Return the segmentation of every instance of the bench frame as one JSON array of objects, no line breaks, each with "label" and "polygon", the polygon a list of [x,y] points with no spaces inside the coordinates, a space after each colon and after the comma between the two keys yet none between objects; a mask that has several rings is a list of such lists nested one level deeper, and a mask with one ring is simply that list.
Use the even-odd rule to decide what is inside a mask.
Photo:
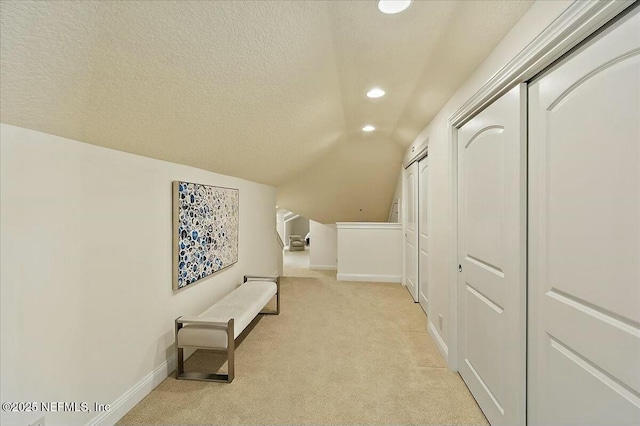
[{"label": "bench frame", "polygon": [[[232,383],[235,375],[235,359],[234,319],[230,318],[227,322],[214,321],[196,318],[183,318],[182,316],[175,319],[175,343],[177,358],[175,374],[176,379]],[[204,326],[226,330],[227,334],[227,348],[198,347],[192,346],[178,346],[178,331],[186,324],[197,324]],[[223,374],[199,372],[184,372],[184,348],[199,349],[217,352],[225,352],[227,355],[228,365],[227,374]],[[271,281],[275,282],[277,287],[276,298],[276,310],[261,310],[258,314],[269,315],[279,315],[280,311],[280,276],[272,277],[245,275],[243,283],[245,283],[249,280],[256,281]]]}]

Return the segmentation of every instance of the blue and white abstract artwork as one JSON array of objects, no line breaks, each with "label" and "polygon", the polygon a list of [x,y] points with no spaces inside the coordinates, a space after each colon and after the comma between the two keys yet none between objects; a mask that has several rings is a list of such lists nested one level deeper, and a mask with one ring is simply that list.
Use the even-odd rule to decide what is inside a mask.
[{"label": "blue and white abstract artwork", "polygon": [[233,264],[238,261],[239,190],[178,181],[173,183],[174,211],[174,289],[178,290]]}]

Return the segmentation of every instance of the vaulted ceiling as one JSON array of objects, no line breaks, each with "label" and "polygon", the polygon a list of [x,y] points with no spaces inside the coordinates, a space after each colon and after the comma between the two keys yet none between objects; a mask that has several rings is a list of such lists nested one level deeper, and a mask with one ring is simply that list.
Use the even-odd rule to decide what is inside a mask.
[{"label": "vaulted ceiling", "polygon": [[[0,121],[119,150],[193,166],[278,187],[278,205],[321,222],[386,220],[404,151],[435,114],[526,11],[533,1],[416,1],[405,11],[394,16],[379,13],[375,0],[357,1],[217,1],[205,2],[131,1],[123,2],[1,1],[0,6]],[[376,85],[388,93],[381,99],[368,99],[364,94]],[[373,124],[377,131],[365,134],[360,129],[366,124]]]}]

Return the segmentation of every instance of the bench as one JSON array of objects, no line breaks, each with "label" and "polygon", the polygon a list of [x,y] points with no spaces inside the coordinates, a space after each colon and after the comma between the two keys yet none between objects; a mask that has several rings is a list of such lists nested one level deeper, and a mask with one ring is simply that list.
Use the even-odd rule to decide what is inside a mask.
[{"label": "bench", "polygon": [[[235,340],[258,314],[276,315],[280,314],[280,277],[266,277],[245,275],[243,285],[241,285],[201,314],[195,317],[178,317],[175,321],[175,341],[177,356],[176,379],[199,380],[231,383],[234,378],[234,362]],[[216,374],[200,372],[184,372],[184,348],[201,349],[227,353],[228,363],[227,374]],[[276,297],[276,310],[263,309],[274,296]]]}]

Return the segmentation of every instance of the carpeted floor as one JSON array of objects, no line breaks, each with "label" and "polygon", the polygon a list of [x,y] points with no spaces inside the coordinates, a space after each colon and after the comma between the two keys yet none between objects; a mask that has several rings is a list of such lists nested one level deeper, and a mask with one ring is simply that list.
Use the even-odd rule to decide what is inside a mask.
[{"label": "carpeted floor", "polygon": [[[170,376],[121,420],[118,425],[296,424],[444,424],[487,425],[487,421],[459,376],[447,370],[444,361],[426,330],[426,318],[418,304],[413,303],[406,289],[398,284],[343,282],[335,281],[335,271],[311,271],[307,269],[286,269],[281,286],[281,315],[260,317],[239,337],[236,352],[236,378],[231,384],[188,381],[178,381]],[[186,370],[210,371],[218,365],[225,369],[224,359],[205,351],[199,351],[186,362]]]},{"label": "carpeted floor", "polygon": [[285,270],[294,268],[297,269],[308,269],[310,262],[310,255],[309,246],[303,251],[295,251],[291,252],[287,250],[283,250],[283,262]]}]

